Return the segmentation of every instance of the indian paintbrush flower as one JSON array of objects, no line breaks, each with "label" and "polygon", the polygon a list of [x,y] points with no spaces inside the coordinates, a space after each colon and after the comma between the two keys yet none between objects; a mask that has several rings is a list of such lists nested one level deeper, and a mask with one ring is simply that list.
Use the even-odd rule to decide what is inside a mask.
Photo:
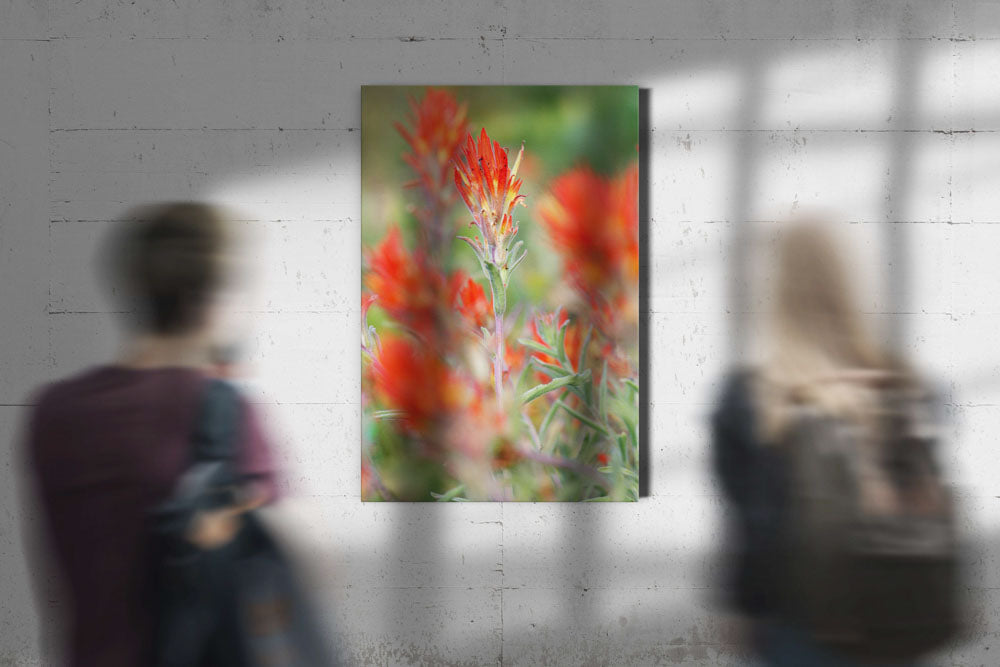
[{"label": "indian paintbrush flower", "polygon": [[590,308],[590,318],[603,333],[615,338],[615,332],[635,326],[629,313],[637,314],[638,250],[638,167],[633,164],[616,178],[603,177],[586,166],[577,167],[554,179],[538,207],[539,216],[554,246],[563,257],[563,263],[569,282]]},{"label": "indian paintbrush flower", "polygon": [[[373,293],[371,299],[394,320],[429,344],[439,349],[447,348],[458,329],[452,304],[457,301],[459,291],[464,283],[465,272],[457,271],[446,277],[428,257],[421,247],[411,252],[405,246],[399,229],[392,226],[383,239],[367,256],[368,271],[364,279],[365,287]],[[364,306],[366,312],[369,303]]]},{"label": "indian paintbrush flower", "polygon": [[458,376],[435,351],[409,338],[387,334],[373,358],[373,375],[375,392],[381,403],[399,411],[405,425],[415,431],[430,434],[441,420],[462,405],[462,382]]},{"label": "indian paintbrush flower", "polygon": [[511,273],[524,258],[526,251],[523,241],[515,241],[518,227],[512,216],[514,207],[518,204],[524,205],[524,195],[519,194],[522,181],[516,176],[524,151],[522,146],[512,166],[508,162],[508,151],[490,138],[483,127],[477,143],[469,134],[459,157],[455,162],[454,179],[460,195],[474,218],[470,224],[480,232],[476,238],[460,236],[474,251],[491,290],[495,324],[496,350],[494,354],[494,377],[498,406],[502,406],[504,350],[503,317],[506,311],[506,296]]},{"label": "indian paintbrush flower", "polygon": [[446,250],[451,239],[446,232],[446,215],[454,203],[455,196],[449,182],[452,165],[466,133],[466,104],[459,104],[451,94],[443,90],[429,89],[420,101],[410,99],[409,127],[397,122],[395,126],[411,150],[402,157],[412,169],[416,178],[405,186],[419,189],[423,197],[423,204],[412,208],[421,225],[421,233],[429,252],[437,257]]},{"label": "indian paintbrush flower", "polygon": [[554,245],[563,254],[566,269],[574,286],[589,298],[598,295],[614,296],[627,284],[638,278],[638,172],[635,167],[629,168],[616,179],[605,178],[584,165],[569,171],[555,179],[539,205],[539,215]]}]

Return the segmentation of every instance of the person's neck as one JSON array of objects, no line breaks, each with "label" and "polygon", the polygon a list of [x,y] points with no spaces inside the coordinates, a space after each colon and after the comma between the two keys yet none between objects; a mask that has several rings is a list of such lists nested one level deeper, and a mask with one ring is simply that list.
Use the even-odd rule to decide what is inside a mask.
[{"label": "person's neck", "polygon": [[128,345],[118,361],[123,366],[136,369],[148,369],[168,367],[183,367],[202,368],[208,364],[208,355],[200,335],[196,333],[179,335],[141,334],[135,337]]}]

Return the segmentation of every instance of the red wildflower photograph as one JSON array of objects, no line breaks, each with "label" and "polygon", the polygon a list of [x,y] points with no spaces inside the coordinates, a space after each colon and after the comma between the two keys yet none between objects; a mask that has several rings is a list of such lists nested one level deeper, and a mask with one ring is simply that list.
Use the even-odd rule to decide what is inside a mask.
[{"label": "red wildflower photograph", "polygon": [[362,499],[370,501],[634,501],[638,499],[639,415],[639,247],[638,88],[627,86],[508,86],[428,87],[366,86],[362,91]]}]

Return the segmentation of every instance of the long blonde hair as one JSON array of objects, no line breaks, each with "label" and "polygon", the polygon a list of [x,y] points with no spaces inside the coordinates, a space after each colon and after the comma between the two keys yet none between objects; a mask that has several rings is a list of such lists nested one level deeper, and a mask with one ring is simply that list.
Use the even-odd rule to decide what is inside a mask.
[{"label": "long blonde hair", "polygon": [[873,381],[901,372],[901,367],[873,337],[866,324],[838,244],[826,226],[814,221],[795,221],[781,231],[777,250],[775,299],[769,337],[771,348],[765,358],[759,377],[758,394],[762,416],[761,426],[763,439],[771,443],[778,439],[787,425],[794,405],[809,404],[830,415],[862,420],[875,399]]}]

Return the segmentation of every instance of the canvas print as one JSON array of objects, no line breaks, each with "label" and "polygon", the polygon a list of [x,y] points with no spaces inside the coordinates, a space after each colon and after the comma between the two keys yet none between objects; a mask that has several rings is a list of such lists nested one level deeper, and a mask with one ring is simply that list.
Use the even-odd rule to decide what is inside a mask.
[{"label": "canvas print", "polygon": [[639,417],[639,203],[638,88],[631,86],[501,86],[435,87],[366,86],[362,90],[362,283],[361,306],[362,418],[361,495],[367,501],[635,501],[638,495]]}]

